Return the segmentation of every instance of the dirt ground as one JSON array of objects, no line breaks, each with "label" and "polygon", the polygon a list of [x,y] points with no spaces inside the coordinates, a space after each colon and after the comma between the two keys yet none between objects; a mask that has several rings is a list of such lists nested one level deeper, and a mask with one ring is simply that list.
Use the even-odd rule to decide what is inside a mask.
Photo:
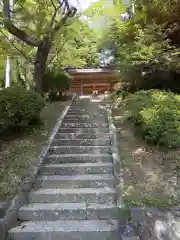
[{"label": "dirt ground", "polygon": [[59,102],[51,103],[47,104],[42,112],[41,117],[43,124],[32,128],[27,129],[26,133],[14,133],[6,134],[0,138],[0,201],[4,201],[14,196],[17,192],[18,187],[22,179],[28,177],[31,171],[32,166],[36,161],[37,157],[40,153],[41,149],[43,145],[48,139],[56,123],[58,118],[65,107],[69,103],[68,102]]},{"label": "dirt ground", "polygon": [[155,207],[160,208],[176,206],[180,206],[180,190],[179,186],[180,162],[180,149],[174,150],[163,149],[159,149],[154,146],[149,146],[141,139],[140,139],[135,135],[132,127],[126,118],[126,114],[125,110],[121,107],[117,107],[113,106],[113,117],[117,130],[117,136],[119,145],[119,149],[121,160],[123,165],[124,183],[124,188],[123,192],[125,204],[129,207]]}]

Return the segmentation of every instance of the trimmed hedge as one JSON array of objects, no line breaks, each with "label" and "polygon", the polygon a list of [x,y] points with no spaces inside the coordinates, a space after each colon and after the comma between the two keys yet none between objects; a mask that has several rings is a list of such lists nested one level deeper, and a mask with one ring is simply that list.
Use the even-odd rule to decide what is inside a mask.
[{"label": "trimmed hedge", "polygon": [[1,124],[12,126],[13,125],[21,125],[26,126],[35,121],[39,120],[40,116],[40,114],[45,105],[44,99],[37,93],[33,91],[29,91],[25,89],[17,87],[10,87],[0,91],[0,120]]},{"label": "trimmed hedge", "polygon": [[43,82],[43,92],[47,95],[50,100],[54,101],[59,100],[63,100],[63,93],[69,89],[71,85],[71,77],[66,73],[60,70],[52,70],[54,71],[47,70],[44,81]]},{"label": "trimmed hedge", "polygon": [[160,146],[173,147],[180,147],[180,95],[177,95],[171,92],[162,91],[156,90],[149,90],[147,91],[140,91],[133,94],[128,94],[124,101],[126,107],[128,111],[128,118],[133,124],[133,125],[137,127],[138,131],[147,142],[154,143]]}]

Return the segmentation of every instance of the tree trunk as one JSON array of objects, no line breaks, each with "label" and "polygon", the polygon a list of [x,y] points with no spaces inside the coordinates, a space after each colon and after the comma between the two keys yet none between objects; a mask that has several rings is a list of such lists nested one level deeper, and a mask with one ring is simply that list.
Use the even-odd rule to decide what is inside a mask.
[{"label": "tree trunk", "polygon": [[35,90],[40,94],[42,94],[42,88],[44,76],[46,71],[46,67],[48,56],[51,46],[51,40],[50,42],[49,38],[45,38],[40,44],[38,47],[36,55],[36,59],[34,69],[34,78]]}]

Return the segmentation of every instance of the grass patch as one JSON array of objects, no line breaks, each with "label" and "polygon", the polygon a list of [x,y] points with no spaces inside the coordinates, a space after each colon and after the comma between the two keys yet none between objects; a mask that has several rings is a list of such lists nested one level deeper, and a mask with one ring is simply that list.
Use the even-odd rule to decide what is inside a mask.
[{"label": "grass patch", "polygon": [[[180,164],[180,147],[172,148],[172,145],[165,144],[166,148],[159,144],[156,145],[148,144],[152,141],[147,141],[147,139],[142,139],[142,133],[138,134],[139,135],[134,134],[134,127],[138,126],[130,119],[132,115],[130,111],[133,107],[128,106],[128,98],[130,99],[132,106],[138,104],[131,99],[136,99],[131,95],[124,97],[124,100],[121,96],[114,101],[113,114],[114,122],[117,129],[117,137],[120,155],[123,164],[124,184],[123,195],[127,207],[148,207],[167,208],[176,206],[180,206],[179,174]],[[139,114],[134,111],[138,109],[134,107],[133,111],[137,114]],[[144,99],[141,99],[142,104],[144,104]],[[140,130],[141,124],[136,129]],[[171,95],[174,102],[174,95]],[[151,104],[147,106],[152,106]]]},{"label": "grass patch", "polygon": [[46,105],[41,114],[41,120],[44,123],[33,127],[29,127],[25,129],[25,132],[16,131],[7,133],[1,136],[0,143],[1,152],[0,153],[0,200],[5,200],[14,196],[17,192],[22,179],[27,178],[31,173],[31,169],[32,165],[36,163],[37,156],[40,154],[41,149],[43,145],[48,139],[53,128],[60,114],[64,109],[68,102],[57,102],[53,103],[50,103]]}]

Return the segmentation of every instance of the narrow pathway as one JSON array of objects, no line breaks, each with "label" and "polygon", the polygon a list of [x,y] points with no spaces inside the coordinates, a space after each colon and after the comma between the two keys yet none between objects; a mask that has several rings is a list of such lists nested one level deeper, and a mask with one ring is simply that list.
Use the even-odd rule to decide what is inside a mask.
[{"label": "narrow pathway", "polygon": [[113,165],[112,160],[108,126],[108,119],[104,102],[94,101],[88,98],[74,100],[63,121],[61,126],[54,139],[48,154],[45,158],[40,169],[39,177],[37,178],[35,188],[29,194],[29,205],[22,207],[19,211],[19,218],[22,223],[18,226],[10,230],[8,234],[9,239],[18,240],[88,240],[114,240],[119,239],[118,234],[118,211],[116,205],[116,201],[115,180],[113,174]]}]

